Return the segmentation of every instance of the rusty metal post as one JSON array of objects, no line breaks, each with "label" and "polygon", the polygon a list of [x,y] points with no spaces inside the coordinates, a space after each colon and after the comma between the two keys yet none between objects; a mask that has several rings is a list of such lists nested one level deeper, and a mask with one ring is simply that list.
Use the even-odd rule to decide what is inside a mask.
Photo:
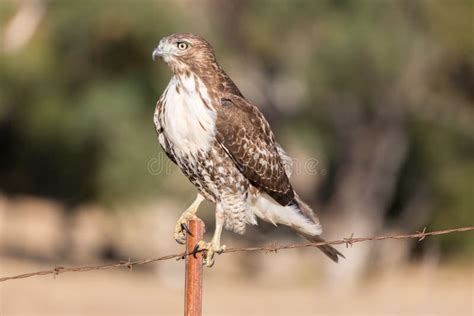
[{"label": "rusty metal post", "polygon": [[[185,268],[185,301],[184,316],[201,316],[202,312],[202,284],[203,262],[202,252],[186,257]],[[192,234],[187,234],[186,241],[186,252],[188,253],[192,252],[195,246],[203,238],[204,230],[204,224],[201,220],[197,219],[188,221],[188,227]]]}]

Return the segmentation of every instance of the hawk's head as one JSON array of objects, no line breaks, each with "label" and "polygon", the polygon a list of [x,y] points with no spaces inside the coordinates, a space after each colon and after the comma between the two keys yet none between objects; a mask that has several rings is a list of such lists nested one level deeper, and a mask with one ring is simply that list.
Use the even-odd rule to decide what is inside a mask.
[{"label": "hawk's head", "polygon": [[189,33],[176,33],[161,39],[157,48],[153,52],[152,56],[154,61],[156,57],[161,57],[171,68],[174,72],[186,70],[188,68],[193,68],[216,63],[214,51],[211,45],[204,39],[196,35]]}]

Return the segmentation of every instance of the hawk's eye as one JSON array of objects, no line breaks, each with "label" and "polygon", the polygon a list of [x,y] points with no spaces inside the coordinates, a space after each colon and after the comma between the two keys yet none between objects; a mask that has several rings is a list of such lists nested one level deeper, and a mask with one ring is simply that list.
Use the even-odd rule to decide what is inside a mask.
[{"label": "hawk's eye", "polygon": [[184,42],[179,42],[178,41],[177,46],[179,50],[184,50],[188,48],[188,44]]}]

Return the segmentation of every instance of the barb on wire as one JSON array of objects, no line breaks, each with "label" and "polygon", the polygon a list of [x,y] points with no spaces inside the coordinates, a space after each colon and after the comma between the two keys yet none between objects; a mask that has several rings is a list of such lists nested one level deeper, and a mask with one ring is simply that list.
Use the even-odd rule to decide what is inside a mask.
[{"label": "barb on wire", "polygon": [[[276,253],[280,250],[300,248],[315,247],[326,245],[337,245],[344,244],[351,247],[356,243],[368,241],[375,241],[391,239],[417,239],[421,241],[430,236],[442,235],[452,233],[474,231],[474,226],[427,232],[425,227],[422,231],[418,231],[413,234],[391,235],[371,237],[363,237],[355,238],[353,233],[350,237],[332,241],[311,243],[301,243],[282,245],[278,245],[274,243],[266,246],[233,248],[228,248],[222,253],[248,252],[263,251]],[[133,266],[147,264],[155,262],[173,259],[180,260],[194,253],[184,253],[173,254],[155,258],[136,260],[132,261],[129,257],[127,261],[121,261],[117,263],[93,266],[71,267],[68,268],[60,266],[47,270],[34,272],[0,278],[0,282],[4,282],[10,280],[21,279],[43,275],[51,275],[56,276],[63,273],[70,272],[83,272],[95,270],[105,270],[124,267],[132,270]]]}]

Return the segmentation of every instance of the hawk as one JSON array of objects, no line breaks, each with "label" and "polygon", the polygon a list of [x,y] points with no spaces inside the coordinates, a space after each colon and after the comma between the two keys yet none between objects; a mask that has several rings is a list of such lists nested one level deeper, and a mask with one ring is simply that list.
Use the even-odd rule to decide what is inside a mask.
[{"label": "hawk", "polygon": [[[176,33],[161,39],[158,46],[152,53],[153,60],[159,56],[170,67],[173,74],[169,83],[156,105],[154,121],[159,142],[164,151],[198,190],[197,197],[190,207],[184,212],[176,224],[174,236],[177,242],[184,243],[188,220],[196,218],[196,212],[201,202],[206,199],[215,204],[215,231],[211,242],[200,241],[195,249],[204,250],[206,254],[205,262],[208,267],[214,264],[214,254],[225,250],[225,246],[219,242],[223,228],[242,234],[245,230],[247,224],[257,225],[257,217],[270,223],[287,225],[313,243],[323,241],[320,236],[322,229],[318,218],[307,204],[302,201],[294,190],[289,180],[293,161],[277,142],[268,122],[258,108],[247,100],[217,62],[213,48],[205,39],[191,33]],[[336,263],[342,254],[329,245],[318,247]]]}]

